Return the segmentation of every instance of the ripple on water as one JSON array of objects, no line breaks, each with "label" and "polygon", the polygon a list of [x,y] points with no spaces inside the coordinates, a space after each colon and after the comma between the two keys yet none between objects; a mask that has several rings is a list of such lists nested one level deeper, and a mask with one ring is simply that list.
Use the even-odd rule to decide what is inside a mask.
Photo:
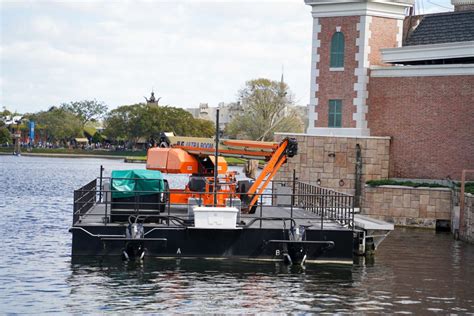
[{"label": "ripple on water", "polygon": [[[380,246],[374,262],[346,267],[327,265],[309,265],[304,269],[271,263],[188,260],[159,260],[148,258],[143,264],[127,263],[110,259],[87,258],[70,260],[71,235],[68,231],[72,214],[72,191],[98,175],[99,165],[104,165],[108,176],[112,169],[137,168],[114,160],[88,159],[52,159],[25,157],[1,157],[2,182],[9,184],[0,188],[5,199],[0,199],[0,228],[5,256],[0,261],[0,312],[5,313],[101,313],[105,312],[166,313],[353,313],[405,313],[422,314],[427,312],[468,313],[474,310],[472,296],[474,247],[454,242],[450,236],[425,231],[397,230]],[[171,179],[174,184],[183,185],[185,177]]]}]

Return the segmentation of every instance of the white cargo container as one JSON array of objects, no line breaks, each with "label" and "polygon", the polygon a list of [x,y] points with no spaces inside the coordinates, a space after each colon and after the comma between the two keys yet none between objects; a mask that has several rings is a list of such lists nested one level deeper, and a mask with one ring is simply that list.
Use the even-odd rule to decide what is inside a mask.
[{"label": "white cargo container", "polygon": [[236,229],[236,225],[237,215],[239,211],[236,207],[194,207],[194,213],[195,227],[198,228],[225,229]]}]

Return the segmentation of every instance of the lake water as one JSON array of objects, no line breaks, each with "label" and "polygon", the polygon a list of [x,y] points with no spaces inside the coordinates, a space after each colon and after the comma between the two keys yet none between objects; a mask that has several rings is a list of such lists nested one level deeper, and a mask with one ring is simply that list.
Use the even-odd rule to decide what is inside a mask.
[{"label": "lake water", "polygon": [[129,312],[186,313],[256,313],[261,312],[284,313],[293,312],[302,313],[339,312],[414,313],[419,314],[436,313],[474,314],[474,246],[454,240],[449,234],[437,234],[431,231],[397,229],[382,243],[374,259],[369,261],[357,260],[353,266],[320,265],[307,265],[303,267],[288,267],[282,264],[223,261],[146,259],[143,263],[124,263],[119,260],[101,260],[94,258],[71,261],[71,236],[68,230],[72,221],[72,191],[98,175],[99,166],[103,164],[108,175],[112,169],[144,168],[144,164],[125,164],[116,160],[94,159],[72,159],[0,156],[0,231],[3,248],[0,259],[0,313],[41,313],[56,312],[79,313]]}]

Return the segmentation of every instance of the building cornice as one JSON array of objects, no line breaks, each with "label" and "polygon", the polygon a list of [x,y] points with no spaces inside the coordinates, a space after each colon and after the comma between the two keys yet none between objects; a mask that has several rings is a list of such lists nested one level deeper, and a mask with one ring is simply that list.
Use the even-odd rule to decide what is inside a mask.
[{"label": "building cornice", "polygon": [[311,135],[322,136],[334,136],[349,137],[353,137],[370,136],[370,129],[366,128],[336,128],[314,127],[312,128],[308,128],[307,133],[307,134]]},{"label": "building cornice", "polygon": [[396,66],[387,67],[375,66],[371,67],[370,77],[427,77],[450,76],[474,76],[474,64],[447,64],[445,65],[418,65]]},{"label": "building cornice", "polygon": [[[384,0],[304,0],[305,4],[308,5],[315,6],[323,4],[338,4],[345,3],[343,4],[350,3],[386,3],[394,5],[409,6],[413,5],[414,4],[414,0],[400,0],[396,1]],[[473,1],[471,0],[462,0],[465,1]],[[462,1],[460,0],[455,0],[458,1]]]},{"label": "building cornice", "polygon": [[[461,5],[470,5],[474,4],[474,1],[472,0],[451,0],[451,4],[454,6]],[[305,1],[306,3],[306,0]]]},{"label": "building cornice", "polygon": [[308,1],[306,0],[305,3],[312,6],[312,15],[314,18],[319,17],[353,16],[361,16],[365,15],[399,19],[404,19],[406,15],[404,10],[412,5],[405,3],[387,2],[383,1],[379,2],[351,1]]},{"label": "building cornice", "polygon": [[382,59],[384,63],[398,63],[429,60],[450,59],[459,58],[474,57],[474,41],[468,41],[464,42],[460,42],[436,44],[424,45],[407,46],[396,48],[391,48],[381,49]]},{"label": "building cornice", "polygon": [[391,136],[377,136],[359,135],[357,134],[352,131],[357,129],[353,128],[348,128],[345,130],[352,130],[345,134],[346,135],[339,134],[339,135],[332,133],[324,133],[323,130],[327,130],[329,128],[313,128],[313,130],[319,130],[319,133],[315,134],[316,133],[292,133],[278,132],[274,133],[275,135],[290,136],[294,136],[296,137],[301,136],[326,137],[351,138],[377,139],[391,140]]}]

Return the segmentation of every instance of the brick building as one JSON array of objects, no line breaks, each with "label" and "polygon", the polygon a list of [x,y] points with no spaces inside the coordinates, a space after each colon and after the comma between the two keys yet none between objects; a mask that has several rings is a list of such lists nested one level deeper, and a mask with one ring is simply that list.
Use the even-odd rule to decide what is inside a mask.
[{"label": "brick building", "polygon": [[474,168],[474,7],[471,0],[452,0],[456,11],[420,16],[406,16],[414,0],[381,1],[353,0],[344,1],[328,0],[304,0],[312,9],[313,22],[312,43],[311,88],[308,134],[323,136],[391,136],[390,153],[390,177],[441,179],[448,177],[459,180],[462,169]]}]

